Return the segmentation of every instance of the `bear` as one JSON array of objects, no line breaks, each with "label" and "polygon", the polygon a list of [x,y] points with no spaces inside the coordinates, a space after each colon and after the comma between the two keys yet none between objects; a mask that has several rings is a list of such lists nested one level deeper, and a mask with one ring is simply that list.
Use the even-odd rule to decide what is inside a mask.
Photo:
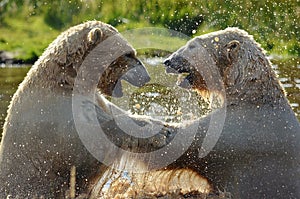
[{"label": "bear", "polygon": [[[95,85],[97,90],[95,99],[85,101],[87,106],[87,113],[90,106],[95,107],[96,117],[102,128],[112,140],[118,140],[117,145],[125,147],[126,143],[123,138],[124,134],[112,118],[111,107],[115,106],[104,97],[111,96],[118,97],[122,96],[121,80],[127,81],[135,86],[142,86],[150,80],[149,74],[140,60],[136,57],[136,53],[132,46],[122,37],[114,27],[99,21],[89,21],[73,27],[60,34],[49,46],[29,71],[23,82],[19,86],[11,101],[5,123],[0,149],[0,198],[10,197],[15,198],[33,198],[37,197],[50,198],[57,198],[72,197],[68,194],[72,192],[72,196],[88,194],[89,190],[97,176],[101,176],[107,167],[103,164],[86,149],[77,132],[72,111],[72,99],[76,85],[76,81],[82,72],[81,68],[85,63],[86,69],[103,71]],[[108,63],[106,68],[98,62],[99,58],[108,60],[112,57],[104,57],[103,53],[116,55],[112,47],[101,45],[107,41],[118,44],[117,49],[120,54],[117,58]],[[146,124],[151,122],[162,124],[149,118],[145,120],[132,118],[138,123]],[[164,127],[158,137],[167,138],[168,129]],[[91,62],[84,62],[89,55],[97,50]],[[69,188],[69,182],[72,176],[73,188],[71,192]],[[156,144],[163,145],[163,143],[157,143],[153,138],[153,148]],[[123,117],[132,117],[124,111]],[[90,80],[82,78],[83,82]],[[88,114],[82,116],[89,118]],[[122,52],[122,46],[126,49]],[[144,142],[140,139],[138,143]],[[74,179],[77,180],[74,186]],[[118,139],[113,136],[119,136]]]},{"label": "bear", "polygon": [[[195,37],[164,60],[167,73],[180,74],[187,74],[184,78],[178,81],[178,86],[195,91],[208,100],[213,104],[218,104],[208,115],[198,120],[199,125],[193,142],[185,153],[173,163],[169,165],[169,169],[188,168],[206,177],[214,189],[223,190],[230,193],[233,198],[300,198],[300,125],[286,98],[285,92],[279,81],[265,52],[255,40],[245,31],[238,28],[230,27],[222,30]],[[218,120],[222,125],[221,132],[213,147],[204,144],[210,125],[219,125],[218,122],[210,124],[212,118],[217,117],[221,109],[226,110],[224,121]]]}]

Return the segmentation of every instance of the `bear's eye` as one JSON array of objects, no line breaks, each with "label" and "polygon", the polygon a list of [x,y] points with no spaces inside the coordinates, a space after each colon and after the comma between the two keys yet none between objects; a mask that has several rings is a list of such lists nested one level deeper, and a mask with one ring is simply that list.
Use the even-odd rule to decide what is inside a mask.
[{"label": "bear's eye", "polygon": [[134,55],[130,52],[126,53],[123,55],[126,57],[132,57]]},{"label": "bear's eye", "polygon": [[197,47],[195,45],[191,45],[190,44],[189,49],[193,49]]}]

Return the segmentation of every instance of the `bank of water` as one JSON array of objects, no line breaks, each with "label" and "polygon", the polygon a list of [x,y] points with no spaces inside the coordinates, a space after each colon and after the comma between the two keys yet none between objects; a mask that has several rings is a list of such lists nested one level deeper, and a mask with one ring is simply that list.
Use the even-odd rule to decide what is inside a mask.
[{"label": "bank of water", "polygon": [[[182,116],[188,117],[188,114],[183,114],[183,110],[179,107],[183,104],[190,104],[183,107],[192,110],[191,115],[197,116],[197,112],[202,111],[201,115],[207,111],[207,107],[200,104],[204,103],[194,95],[182,90],[176,86],[176,82],[177,76],[173,75],[166,75],[164,72],[164,68],[161,63],[163,59],[161,58],[149,58],[143,60],[146,65],[152,79],[142,90],[129,85],[125,82],[123,82],[125,96],[120,99],[110,99],[115,103],[124,108],[138,114],[146,114],[158,117],[167,121],[180,121]],[[283,60],[277,59],[272,60],[273,66],[277,73],[281,82],[287,93],[287,95],[292,107],[298,118],[300,121],[300,59],[296,59]],[[2,128],[5,119],[8,106],[12,96],[30,68],[30,66],[8,65],[1,65],[0,70],[0,124]],[[197,103],[184,103],[184,101],[190,102],[195,99],[198,100]]]}]

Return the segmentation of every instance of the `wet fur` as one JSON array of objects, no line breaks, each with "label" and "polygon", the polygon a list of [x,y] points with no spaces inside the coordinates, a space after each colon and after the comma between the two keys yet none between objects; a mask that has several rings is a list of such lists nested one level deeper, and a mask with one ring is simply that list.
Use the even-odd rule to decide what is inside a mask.
[{"label": "wet fur", "polygon": [[[5,124],[0,150],[0,199],[9,196],[15,198],[32,198],[36,197],[55,198],[64,198],[69,188],[70,172],[71,167],[76,167],[76,193],[88,193],[94,182],[95,176],[101,176],[105,167],[89,153],[79,138],[75,127],[72,109],[72,95],[75,78],[85,57],[101,42],[111,36],[118,34],[117,30],[111,26],[97,21],[90,21],[71,28],[64,32],[53,41],[30,70],[14,95],[10,104]],[[100,78],[98,87],[101,92],[110,95],[117,80],[122,74],[140,62],[135,56],[134,48],[131,52],[120,57],[108,67],[107,71]],[[97,106],[97,102],[87,102],[97,109],[97,119],[104,124],[103,129],[116,126],[107,112]]]},{"label": "wet fur", "polygon": [[[227,28],[227,29],[194,38],[164,61],[167,66],[176,70],[190,73],[188,79],[192,88],[201,91],[207,91],[212,95],[213,90],[207,90],[200,72],[183,60],[184,54],[188,55],[193,48],[204,48],[213,61],[211,69],[219,71],[224,84],[226,101],[226,116],[221,136],[211,152],[205,158],[199,158],[198,154],[210,124],[210,117],[218,113],[218,109],[205,118],[201,119],[197,135],[193,144],[185,154],[169,167],[172,168],[190,168],[207,177],[214,187],[231,193],[233,197],[242,199],[251,198],[300,198],[300,125],[286,98],[284,90],[271,67],[270,63],[260,45],[254,41],[252,36],[237,28]],[[207,60],[207,55],[200,56],[200,61]]]}]

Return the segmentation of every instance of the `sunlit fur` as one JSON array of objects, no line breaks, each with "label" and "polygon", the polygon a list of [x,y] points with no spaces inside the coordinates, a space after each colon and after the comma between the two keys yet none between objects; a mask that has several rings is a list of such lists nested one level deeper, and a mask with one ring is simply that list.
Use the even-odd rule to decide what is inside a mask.
[{"label": "sunlit fur", "polygon": [[[237,28],[227,28],[227,29],[200,36],[193,39],[182,49],[187,51],[190,46],[199,46],[199,45],[207,50],[208,55],[212,57],[215,63],[210,63],[210,66],[215,68],[220,74],[224,83],[227,103],[232,104],[240,103],[242,101],[247,101],[253,103],[278,103],[278,101],[283,99],[285,95],[284,91],[280,83],[271,67],[271,64],[264,51],[259,44],[254,41],[253,37],[246,32]],[[209,98],[209,92],[216,92],[216,90],[209,90],[204,80],[199,71],[192,69],[190,71],[190,81],[192,88],[198,91],[205,98]],[[234,58],[229,56],[230,50],[225,46],[233,40],[238,41],[240,46]],[[199,58],[204,60],[207,58],[199,56]],[[172,61],[175,61],[176,57],[174,57]],[[184,62],[187,64],[190,62]]]},{"label": "sunlit fur", "polygon": [[[111,36],[118,34],[117,30],[110,25],[97,21],[90,21],[71,28],[62,33],[52,42],[39,59],[32,67],[14,95],[10,104],[4,127],[0,151],[0,198],[5,198],[9,195],[14,198],[33,198],[37,197],[54,198],[62,198],[68,189],[70,167],[75,165],[77,173],[76,180],[77,184],[76,191],[84,192],[91,180],[98,172],[101,163],[90,154],[80,140],[75,127],[72,109],[72,95],[75,79],[86,56],[102,41]],[[138,60],[135,56],[133,47],[131,49],[132,53],[122,56],[109,66],[110,74],[100,77],[104,87],[98,85],[99,89],[103,88],[103,93],[110,94],[117,77],[121,76],[129,68],[136,64]],[[96,69],[103,70],[102,65],[96,65]],[[105,102],[97,104],[106,107]]]},{"label": "sunlit fur", "polygon": [[[233,198],[249,199],[254,198],[300,198],[300,172],[299,168],[300,162],[300,125],[285,95],[284,90],[275,74],[265,53],[258,43],[246,32],[237,28],[227,28],[227,29],[210,33],[193,39],[175,52],[164,62],[168,68],[172,68],[180,72],[189,73],[185,81],[190,83],[190,88],[195,89],[206,98],[223,90],[211,89],[201,74],[211,74],[206,71],[219,71],[220,77],[212,75],[207,79],[221,78],[225,92],[220,92],[225,98],[224,121],[219,132],[212,132],[208,134],[210,127],[220,123],[223,118],[216,121],[212,120],[222,114],[221,108],[213,111],[205,117],[199,119],[199,123],[195,140],[186,153],[173,163],[169,168],[189,168],[195,170],[210,181],[213,188],[224,190],[231,193]],[[196,49],[200,53],[196,55],[198,67],[193,66],[186,58],[191,58]],[[199,157],[199,150],[207,150],[208,154],[204,157]],[[216,143],[212,142],[209,146],[202,143],[211,139],[217,139]],[[220,133],[216,138],[213,133]]]}]

